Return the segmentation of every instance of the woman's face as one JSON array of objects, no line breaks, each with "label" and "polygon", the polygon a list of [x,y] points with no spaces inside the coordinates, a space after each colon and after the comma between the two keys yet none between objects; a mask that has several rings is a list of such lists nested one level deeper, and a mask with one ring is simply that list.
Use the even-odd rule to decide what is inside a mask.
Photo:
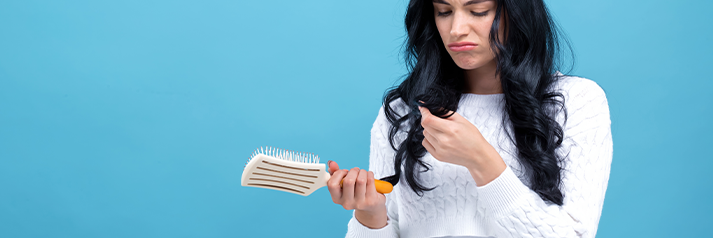
[{"label": "woman's face", "polygon": [[489,34],[495,15],[496,2],[493,0],[433,0],[435,22],[444,45],[450,55],[456,64],[461,68],[465,70],[469,70],[478,68],[492,61],[495,56],[490,48],[489,41]]}]

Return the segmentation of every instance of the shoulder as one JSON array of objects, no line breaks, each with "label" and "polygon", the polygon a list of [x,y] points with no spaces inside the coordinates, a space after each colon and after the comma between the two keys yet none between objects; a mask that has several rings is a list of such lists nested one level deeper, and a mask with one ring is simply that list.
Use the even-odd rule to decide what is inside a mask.
[{"label": "shoulder", "polygon": [[555,91],[561,92],[564,96],[566,105],[576,106],[589,103],[593,100],[601,101],[602,100],[606,101],[606,94],[603,88],[593,80],[577,76],[565,75],[559,73],[556,75],[557,79],[555,86]]},{"label": "shoulder", "polygon": [[[565,130],[568,130],[570,134],[589,129],[591,127],[603,125],[607,125],[611,123],[610,118],[608,102],[604,89],[597,83],[593,80],[581,77],[564,75],[558,74],[559,78],[556,83],[555,87],[555,91],[561,92],[564,98],[564,103],[566,114]],[[558,121],[562,123],[563,115],[559,114]]]}]

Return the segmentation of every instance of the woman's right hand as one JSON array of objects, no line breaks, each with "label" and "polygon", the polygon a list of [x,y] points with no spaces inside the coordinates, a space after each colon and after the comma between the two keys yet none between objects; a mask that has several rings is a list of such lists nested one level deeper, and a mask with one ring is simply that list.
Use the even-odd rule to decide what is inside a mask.
[{"label": "woman's right hand", "polygon": [[[357,220],[365,226],[374,229],[382,228],[387,225],[387,216],[385,202],[385,195],[377,192],[374,183],[374,176],[373,172],[368,171],[354,167],[350,170],[344,169],[340,170],[336,162],[328,160],[329,172],[331,176],[327,183],[328,188],[334,203],[341,205],[348,210],[355,209],[355,216]],[[343,179],[343,185],[339,185]]]}]

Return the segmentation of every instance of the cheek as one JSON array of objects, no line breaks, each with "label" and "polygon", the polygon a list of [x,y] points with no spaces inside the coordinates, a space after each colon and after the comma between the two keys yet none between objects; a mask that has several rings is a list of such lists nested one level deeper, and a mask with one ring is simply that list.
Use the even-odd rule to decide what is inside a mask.
[{"label": "cheek", "polygon": [[474,27],[475,32],[478,36],[480,39],[482,44],[486,45],[489,44],[489,40],[490,32],[492,25],[492,21],[482,23],[478,24],[477,23]]},{"label": "cheek", "polygon": [[436,22],[436,25],[439,32],[439,34],[443,42],[447,39],[448,39],[450,32],[450,26],[448,23],[444,22]]}]

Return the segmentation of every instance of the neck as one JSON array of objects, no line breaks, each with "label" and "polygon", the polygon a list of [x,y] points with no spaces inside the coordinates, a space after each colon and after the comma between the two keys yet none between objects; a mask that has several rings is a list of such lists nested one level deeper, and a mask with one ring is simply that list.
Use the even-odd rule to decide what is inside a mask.
[{"label": "neck", "polygon": [[494,59],[487,64],[475,69],[469,70],[465,70],[465,78],[466,82],[465,89],[465,93],[482,94],[496,94],[503,93],[502,89],[499,75],[496,75],[497,63]]}]

